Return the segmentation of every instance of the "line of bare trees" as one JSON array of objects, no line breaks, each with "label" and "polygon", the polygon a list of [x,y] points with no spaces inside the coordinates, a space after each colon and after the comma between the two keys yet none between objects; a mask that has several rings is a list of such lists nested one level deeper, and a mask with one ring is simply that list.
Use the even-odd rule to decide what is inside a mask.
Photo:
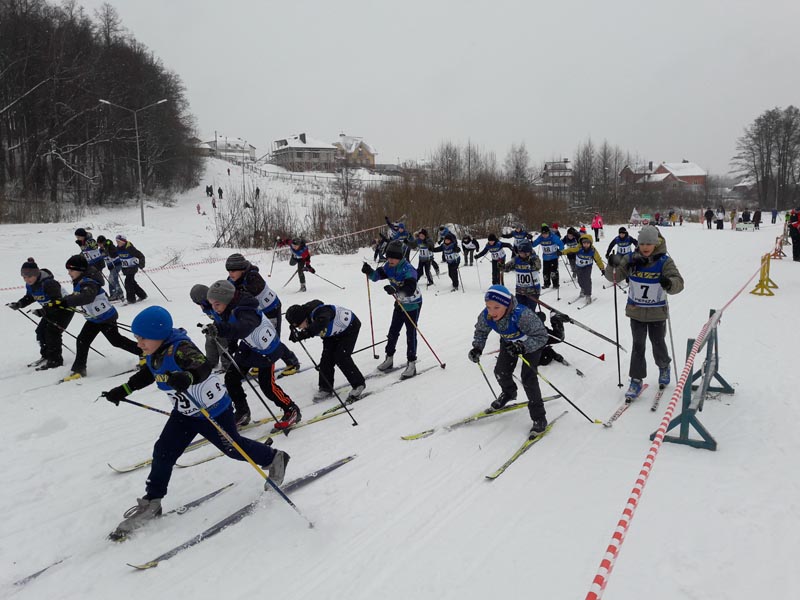
[{"label": "line of bare trees", "polygon": [[99,103],[100,98],[135,111],[165,97],[168,102],[137,114],[143,186],[147,195],[196,185],[201,166],[200,159],[192,155],[186,143],[194,131],[182,81],[124,29],[114,8],[105,3],[91,18],[72,0],[56,7],[43,0],[0,0],[0,210],[9,203],[68,202],[79,204],[101,203],[134,195],[138,189],[137,140],[132,112]]},{"label": "line of bare trees", "polygon": [[800,109],[790,105],[784,109],[777,107],[766,111],[756,118],[753,123],[746,127],[744,133],[737,141],[737,153],[732,160],[733,170],[742,176],[749,178],[754,184],[757,199],[760,207],[795,207],[800,199]]}]

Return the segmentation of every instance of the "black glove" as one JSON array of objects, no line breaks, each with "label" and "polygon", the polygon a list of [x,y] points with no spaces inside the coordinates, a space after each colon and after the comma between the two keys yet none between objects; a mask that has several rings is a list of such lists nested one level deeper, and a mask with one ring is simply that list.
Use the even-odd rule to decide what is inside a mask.
[{"label": "black glove", "polygon": [[80,247],[82,247],[83,243],[80,240],[76,239],[75,242]]},{"label": "black glove", "polygon": [[563,251],[561,250],[557,250],[557,256],[561,256],[563,255]]},{"label": "black glove", "polygon": [[398,292],[397,288],[390,284],[386,284],[383,289],[385,290],[387,294],[392,295],[396,295]]},{"label": "black glove", "polygon": [[38,308],[31,311],[34,315],[40,318],[44,317],[44,312],[45,312],[43,308]]},{"label": "black glove", "polygon": [[469,351],[468,356],[469,360],[470,360],[475,363],[479,363],[482,352],[481,349],[479,349],[474,347]]},{"label": "black glove", "polygon": [[361,271],[363,273],[366,275],[370,276],[373,274],[374,270],[369,264],[365,262],[362,266]]},{"label": "black glove", "polygon": [[524,355],[526,351],[525,347],[524,342],[520,341],[516,341],[508,345],[508,349],[511,354],[517,356]]},{"label": "black glove", "polygon": [[121,401],[126,399],[128,394],[124,386],[118,386],[106,392],[102,392],[102,396],[108,401],[118,406]]},{"label": "black glove", "polygon": [[299,342],[299,341],[304,338],[301,338],[302,330],[292,328],[290,332],[289,339],[292,342]]},{"label": "black glove", "polygon": [[18,310],[21,308],[19,303],[17,302],[11,302],[6,305],[12,310]]},{"label": "black glove", "polygon": [[64,302],[60,299],[55,299],[50,301],[45,305],[48,308],[57,308],[62,306]]},{"label": "black glove", "polygon": [[115,265],[111,262],[107,264],[109,271],[113,271],[115,269]]},{"label": "black glove", "polygon": [[193,382],[193,378],[190,372],[182,371],[174,371],[168,373],[167,379],[166,383],[175,390],[179,392],[185,392],[190,387]]},{"label": "black glove", "polygon": [[219,337],[219,331],[216,324],[212,323],[205,326],[200,331],[210,337]]},{"label": "black glove", "polygon": [[671,279],[667,277],[662,274],[659,279],[659,283],[665,291],[669,291],[672,287],[672,283]]}]

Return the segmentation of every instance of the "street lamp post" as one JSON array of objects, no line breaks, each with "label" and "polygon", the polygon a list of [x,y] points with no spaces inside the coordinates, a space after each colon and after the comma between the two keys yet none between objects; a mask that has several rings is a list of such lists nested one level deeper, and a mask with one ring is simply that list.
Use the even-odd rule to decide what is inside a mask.
[{"label": "street lamp post", "polygon": [[165,98],[138,109],[131,109],[117,104],[104,99],[99,99],[100,103],[110,105],[127,111],[133,114],[134,120],[136,140],[138,174],[139,192],[139,196],[141,219],[141,226],[145,227],[144,210],[144,204],[143,185],[141,165],[140,152],[138,125],[138,112],[142,111],[157,105],[167,102],[169,100]]}]

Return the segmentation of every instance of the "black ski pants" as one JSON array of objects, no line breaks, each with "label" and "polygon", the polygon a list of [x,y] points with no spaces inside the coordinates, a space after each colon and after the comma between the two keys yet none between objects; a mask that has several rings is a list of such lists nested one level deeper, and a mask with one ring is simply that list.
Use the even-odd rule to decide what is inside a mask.
[{"label": "black ski pants", "polygon": [[322,339],[323,349],[319,365],[320,369],[318,383],[320,390],[332,391],[335,386],[335,367],[339,367],[350,385],[354,388],[365,384],[365,378],[353,361],[352,354],[359,335],[361,324],[360,320],[354,316],[350,325],[340,334]]},{"label": "black ski pants", "polygon": [[545,288],[550,287],[552,280],[552,285],[555,289],[559,287],[559,267],[558,256],[553,260],[543,260],[542,263],[543,287]]},{"label": "black ski pants", "polygon": [[[151,469],[146,482],[146,499],[162,498],[166,495],[173,468],[178,459],[196,436],[201,435],[228,457],[242,461],[246,460],[220,433],[208,419],[199,413],[195,416],[186,416],[173,409],[154,447]],[[276,453],[270,446],[242,436],[237,430],[235,422],[233,409],[229,406],[226,410],[214,418],[215,422],[231,437],[254,462],[265,468],[270,465]]]},{"label": "black ski pants", "polygon": [[797,228],[790,224],[789,229],[790,238],[791,238],[793,258],[794,261],[800,261],[800,232]]},{"label": "black ski pants", "polygon": [[474,259],[475,249],[466,249],[465,247],[464,252],[465,262],[465,266],[469,266],[473,265],[474,261]]},{"label": "black ski pants", "polygon": [[147,298],[147,294],[138,284],[135,279],[136,271],[125,273],[124,285],[127,301],[130,303],[136,302],[137,298],[143,300]]},{"label": "black ski pants", "polygon": [[431,263],[430,259],[419,259],[417,269],[417,277],[419,281],[423,274],[423,270],[429,285],[433,285],[433,281],[431,271]]},{"label": "black ski pants", "polygon": [[656,365],[660,368],[668,367],[671,361],[666,342],[666,321],[642,322],[631,318],[632,346],[629,373],[629,377],[644,380],[647,375],[646,350],[646,341],[649,336]]},{"label": "black ski pants", "polygon": [[458,269],[460,260],[456,262],[447,262],[448,270],[448,274],[451,280],[452,285],[453,289],[459,289],[459,273]]},{"label": "black ski pants", "polygon": [[[281,316],[282,305],[279,300],[270,310],[264,313],[266,317],[270,320],[276,330],[278,337],[281,335],[282,315]],[[278,358],[284,362],[288,366],[299,366],[299,360],[295,354],[283,343],[281,342],[277,352],[278,352]]]},{"label": "black ski pants", "polygon": [[591,297],[592,289],[592,285],[591,274],[593,265],[582,267],[577,267],[577,278],[580,289],[584,296]]},{"label": "black ski pants", "polygon": [[117,324],[117,319],[115,318],[99,323],[86,320],[77,338],[76,351],[76,355],[71,370],[76,371],[85,370],[91,344],[98,335],[102,333],[112,346],[119,348],[137,356],[141,356],[141,352],[135,341],[125,337],[120,334]]},{"label": "black ski pants", "polygon": [[45,313],[39,322],[36,328],[36,339],[40,346],[40,352],[41,356],[49,361],[63,362],[62,345],[62,333],[68,326],[72,319],[74,312],[62,309],[51,310],[45,309]]},{"label": "black ski pants", "polygon": [[255,367],[259,368],[257,380],[260,388],[269,399],[284,411],[294,404],[292,400],[276,382],[274,375],[274,362],[278,357],[273,354],[268,356],[259,354],[242,344],[232,357],[238,367],[233,366],[225,373],[225,384],[234,405],[235,410],[239,413],[249,410],[246,394],[243,387],[243,381],[251,368]]},{"label": "black ski pants", "polygon": [[505,260],[491,260],[492,274],[492,285],[503,285],[503,274],[502,270],[501,270],[505,263]]},{"label": "black ski pants", "polygon": [[[541,353],[541,349],[534,352],[530,352],[523,355],[530,365],[523,363],[520,378],[526,395],[528,399],[528,409],[532,420],[542,419],[546,417],[544,405],[538,381],[537,368]],[[517,386],[512,377],[518,361],[518,357],[510,352],[508,343],[501,341],[501,346],[494,372],[496,378],[501,389],[511,398],[515,398],[517,393]]]},{"label": "black ski pants", "polygon": [[[421,309],[421,304],[417,309],[410,310],[401,308],[396,301],[395,306],[392,316],[389,331],[387,335],[387,342],[385,351],[387,356],[394,356],[401,329],[405,327],[406,331],[407,351],[407,361],[416,361],[417,357],[417,331],[415,325],[418,321]],[[413,321],[414,325],[409,322],[409,318]]]}]

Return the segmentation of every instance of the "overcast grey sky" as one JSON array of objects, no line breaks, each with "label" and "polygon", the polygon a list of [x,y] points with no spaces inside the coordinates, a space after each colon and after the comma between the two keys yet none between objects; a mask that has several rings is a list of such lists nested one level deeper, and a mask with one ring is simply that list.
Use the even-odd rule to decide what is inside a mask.
[{"label": "overcast grey sky", "polygon": [[[244,137],[265,154],[272,141],[300,131],[330,142],[341,132],[362,137],[377,148],[379,163],[426,157],[441,141],[472,142],[496,153],[501,164],[511,144],[524,141],[534,162],[571,156],[577,144],[589,138],[608,141],[654,162],[692,159],[716,174],[726,173],[741,130],[766,108],[800,103],[800,4],[797,0],[644,2],[640,0],[572,1],[375,1],[111,0],[127,28],[182,77],[201,133]],[[101,0],[82,1],[91,14]]]}]

